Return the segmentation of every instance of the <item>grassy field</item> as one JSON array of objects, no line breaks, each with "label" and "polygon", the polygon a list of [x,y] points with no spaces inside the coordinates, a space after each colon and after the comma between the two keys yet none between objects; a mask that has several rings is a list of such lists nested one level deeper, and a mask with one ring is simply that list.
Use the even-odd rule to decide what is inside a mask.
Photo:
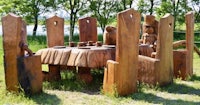
[{"label": "grassy field", "polygon": [[[62,80],[58,82],[43,82],[43,91],[41,94],[30,96],[31,97],[26,96],[22,93],[17,94],[11,93],[6,91],[5,86],[3,60],[2,38],[0,35],[0,105],[12,105],[16,104],[23,105],[33,105],[37,104],[46,105],[100,105],[134,105],[138,104],[145,105],[153,104],[176,105],[200,105],[200,59],[198,55],[194,52],[194,76],[190,77],[187,81],[183,81],[179,79],[174,79],[174,83],[168,86],[164,87],[160,87],[156,86],[152,88],[151,86],[146,85],[142,84],[138,85],[138,92],[125,97],[116,97],[104,95],[101,92],[103,77],[103,70],[93,70],[92,73],[94,80],[91,84],[85,84],[82,82],[77,80],[74,71],[63,71],[61,74]],[[29,46],[35,53],[39,49],[47,47],[46,46],[45,36],[39,37],[28,37]],[[43,66],[44,70],[47,67]],[[64,39],[67,40],[67,38]]]}]

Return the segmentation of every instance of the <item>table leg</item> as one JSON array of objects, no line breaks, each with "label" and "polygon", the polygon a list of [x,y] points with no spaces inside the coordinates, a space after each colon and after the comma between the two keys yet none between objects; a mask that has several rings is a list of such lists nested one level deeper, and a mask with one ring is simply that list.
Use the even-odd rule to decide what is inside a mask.
[{"label": "table leg", "polygon": [[86,83],[91,83],[93,78],[90,71],[91,69],[87,67],[78,67],[78,79],[79,79],[85,82]]},{"label": "table leg", "polygon": [[62,80],[61,79],[60,70],[60,66],[58,65],[48,65],[49,69],[49,72],[43,72],[43,76],[44,74],[43,79],[43,80],[52,81]]}]

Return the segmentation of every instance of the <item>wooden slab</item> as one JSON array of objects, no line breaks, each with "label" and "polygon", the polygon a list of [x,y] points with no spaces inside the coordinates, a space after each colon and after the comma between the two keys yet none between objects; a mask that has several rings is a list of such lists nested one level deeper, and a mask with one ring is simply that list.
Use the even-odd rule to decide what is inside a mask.
[{"label": "wooden slab", "polygon": [[96,18],[90,17],[85,17],[87,18],[83,18],[78,20],[79,28],[79,34],[80,32],[79,40],[80,42],[84,42],[91,41],[96,42],[98,40],[97,33],[97,22]]},{"label": "wooden slab", "polygon": [[52,16],[54,17],[49,18],[46,20],[47,34],[47,43],[48,47],[59,46],[63,46],[64,44],[64,18],[61,18],[57,16]]},{"label": "wooden slab", "polygon": [[157,53],[155,57],[155,58],[160,60],[158,69],[159,68],[157,72],[158,80],[159,84],[161,85],[165,85],[171,83],[173,80],[173,44],[172,46],[173,40],[173,33],[174,19],[172,15],[168,14],[165,15],[165,16],[161,18],[159,24],[158,29],[158,38],[156,52]]},{"label": "wooden slab", "polygon": [[[107,66],[112,68],[107,68],[107,72],[105,69],[105,72],[104,76],[108,76],[103,78],[108,79],[103,81],[110,81],[112,80],[108,80],[113,78],[112,76],[115,76],[115,72],[114,74],[105,74],[108,73],[109,73],[110,69],[113,71],[117,72],[117,80],[110,84],[109,82],[109,84],[105,82],[103,87],[107,87],[104,90],[105,92],[113,94],[111,93],[114,91],[108,91],[110,90],[114,90],[110,88],[115,88],[116,92],[120,95],[127,95],[137,91],[137,87],[136,83],[137,79],[138,59],[138,55],[139,49],[138,50],[139,40],[140,20],[141,18],[140,13],[132,9],[128,9],[130,10],[123,11],[117,14],[117,36],[116,55],[116,61],[120,64],[117,64],[117,70],[112,70],[115,69],[116,69],[116,67],[110,65],[115,65],[111,63],[113,62],[109,62]],[[108,87],[113,85],[114,83],[115,87]],[[110,85],[109,86],[105,86],[108,85]],[[108,90],[106,89],[109,88]]]},{"label": "wooden slab", "polygon": [[20,56],[20,52],[21,52],[19,45],[20,41],[21,41],[21,37],[22,21],[21,17],[17,16],[13,14],[9,14],[6,16],[2,17],[2,24],[3,36],[3,40],[4,58],[4,65],[5,75],[6,89],[10,91],[18,91],[19,87],[18,83],[18,79],[17,74],[18,76],[17,69],[17,56]]},{"label": "wooden slab", "polygon": [[39,55],[35,55],[33,56],[23,57],[19,57],[18,60],[18,72],[19,72],[18,74],[19,82],[22,88],[24,89],[25,93],[30,95],[31,94],[38,93],[42,92],[42,84],[43,80],[42,75],[41,58]]},{"label": "wooden slab", "polygon": [[186,29],[186,43],[187,55],[187,59],[186,63],[187,65],[187,69],[186,67],[188,75],[192,76],[193,72],[193,57],[194,41],[194,13],[192,12],[188,12],[185,17]]}]

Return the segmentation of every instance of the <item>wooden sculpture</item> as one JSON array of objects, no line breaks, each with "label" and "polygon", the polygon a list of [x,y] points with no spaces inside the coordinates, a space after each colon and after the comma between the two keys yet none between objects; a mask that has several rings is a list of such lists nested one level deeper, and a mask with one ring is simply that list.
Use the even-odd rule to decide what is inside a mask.
[{"label": "wooden sculpture", "polygon": [[107,66],[105,69],[104,73],[103,90],[106,93],[114,94],[117,93],[120,95],[127,95],[137,91],[137,86],[136,82],[137,80],[138,60],[138,48],[139,40],[140,20],[141,18],[140,13],[132,9],[131,9],[118,13],[117,18],[117,35],[116,54],[116,61],[107,60]]},{"label": "wooden sculpture", "polygon": [[147,56],[152,57],[152,52],[155,52],[156,48],[156,44],[158,31],[158,22],[159,21],[155,20],[155,16],[151,15],[145,15],[144,17],[144,21],[142,29],[143,29],[142,33],[143,32],[141,39],[140,38],[139,53],[140,55],[144,55]]},{"label": "wooden sculpture", "polygon": [[185,19],[186,27],[186,40],[185,40],[174,42],[174,48],[177,47],[179,47],[181,45],[186,45],[186,49],[185,49],[179,50],[181,49],[175,50],[173,51],[174,57],[174,73],[175,77],[181,77],[184,81],[188,76],[192,76],[193,72],[193,57],[194,41],[194,13],[192,12],[188,12],[186,15]]},{"label": "wooden sculpture", "polygon": [[[48,47],[60,46],[64,46],[64,18],[61,18],[57,16],[52,16],[54,17],[49,18],[46,20],[47,34],[47,43]],[[49,72],[43,72],[44,74],[44,80],[52,81],[55,80],[59,80],[61,79],[60,72],[60,66],[58,65],[53,65],[49,64],[48,66],[49,68]]]},{"label": "wooden sculpture", "polygon": [[139,82],[144,82],[150,84],[156,85],[157,83],[160,85],[165,85],[171,83],[173,80],[173,49],[172,45],[173,37],[173,25],[174,17],[168,14],[161,18],[158,27],[158,35],[156,51],[155,58],[147,57],[148,56],[139,55],[139,65],[138,78]]},{"label": "wooden sculpture", "polygon": [[[33,55],[32,51],[29,49],[26,43],[26,27],[25,23],[22,19],[21,17],[15,15],[10,13],[6,16],[2,18],[3,38],[4,59],[5,79],[6,85],[6,89],[10,91],[14,91],[17,92],[22,88],[23,88],[26,94],[30,94],[37,93],[42,91],[42,79],[41,64],[41,60],[40,56],[36,55]],[[29,56],[25,55],[25,51],[27,52]]]},{"label": "wooden sculpture", "polygon": [[116,45],[116,29],[117,31],[116,27],[110,26],[106,26],[104,32],[103,37],[103,41],[105,45]]},{"label": "wooden sculpture", "polygon": [[79,41],[82,42],[86,42],[91,41],[96,42],[98,40],[97,33],[97,22],[96,18],[90,17],[85,17],[87,18],[82,18],[78,20],[79,28],[79,35],[80,33]]}]

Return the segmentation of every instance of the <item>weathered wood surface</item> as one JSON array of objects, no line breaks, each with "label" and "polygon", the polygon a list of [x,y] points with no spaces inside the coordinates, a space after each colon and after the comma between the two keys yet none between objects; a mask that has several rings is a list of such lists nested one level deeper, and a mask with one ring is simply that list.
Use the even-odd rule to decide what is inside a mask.
[{"label": "weathered wood surface", "polygon": [[106,45],[116,45],[116,33],[117,35],[116,31],[117,31],[116,27],[110,26],[106,26],[105,29],[103,36],[103,43]]},{"label": "weathered wood surface", "polygon": [[93,46],[88,46],[84,47],[79,47],[81,48],[75,47],[57,48],[50,48],[42,49],[36,52],[36,55],[41,55],[41,60],[43,64],[59,65],[74,66],[85,67],[94,68],[98,68],[106,66],[106,61],[109,60],[114,60],[115,56],[113,56],[114,51],[115,53],[115,48],[110,48],[106,46],[99,47]]},{"label": "weathered wood surface", "polygon": [[[20,84],[23,90],[24,88],[25,93],[28,94],[32,94],[43,91],[42,90],[42,86],[41,69],[41,65],[40,56],[33,56],[32,51],[28,48],[26,36],[27,32],[26,31],[26,25],[25,21],[22,20],[22,18],[13,14],[8,14],[8,15],[2,18],[3,34],[3,38],[4,58],[5,77],[6,85],[6,89],[10,91],[14,91],[17,92],[21,89]],[[25,55],[25,51],[27,51],[29,55],[31,55],[30,57],[26,57]]]},{"label": "weathered wood surface", "polygon": [[140,45],[139,46],[139,54],[142,55],[146,56],[151,57],[152,53],[154,52],[153,48],[151,46],[147,44],[142,44]]},{"label": "weathered wood surface", "polygon": [[47,43],[48,47],[59,46],[63,46],[64,44],[64,18],[61,18],[57,16],[52,16],[54,17],[49,18],[46,20],[47,34]]},{"label": "weathered wood surface", "polygon": [[43,79],[42,74],[41,61],[41,57],[37,55],[38,56],[33,55],[35,56],[19,57],[17,61],[18,61],[18,74],[19,82],[21,86],[24,90],[26,94],[31,94],[38,93],[42,92],[42,85]]},{"label": "weathered wood surface", "polygon": [[104,76],[103,89],[105,93],[113,93],[113,91],[117,92],[120,95],[127,95],[137,91],[137,87],[136,83],[137,79],[138,59],[138,55],[139,49],[138,50],[139,39],[140,21],[141,17],[138,11],[131,9],[125,11],[121,12],[117,15],[117,36],[116,55],[116,62],[114,61],[108,61],[107,66],[107,67],[104,72]]},{"label": "weathered wood surface", "polygon": [[17,64],[17,57],[21,55],[21,50],[19,46],[20,40],[21,42],[21,37],[22,21],[21,17],[17,16],[13,14],[8,14],[7,16],[3,17],[2,18],[2,23],[3,37],[3,41],[4,57],[4,61],[5,77],[6,89],[10,91],[18,91],[19,89],[18,79]]},{"label": "weathered wood surface", "polygon": [[[139,72],[138,77],[140,81],[141,82],[150,83],[154,85],[156,85],[156,83],[159,83],[159,85],[165,85],[171,83],[173,80],[173,48],[172,44],[173,38],[173,25],[174,17],[170,15],[168,14],[166,15],[160,19],[159,25],[158,28],[158,37],[156,50],[155,59],[144,56],[139,56]],[[147,79],[142,79],[145,78]]]},{"label": "weathered wood surface", "polygon": [[80,32],[79,40],[80,42],[84,42],[91,41],[96,42],[98,40],[97,33],[97,22],[96,18],[90,17],[85,17],[87,18],[82,18],[78,20],[79,28],[79,34]]},{"label": "weathered wood surface", "polygon": [[194,44],[194,13],[192,12],[188,12],[186,15],[185,19],[186,27],[186,40],[184,44],[186,45],[186,49],[183,49],[186,51],[174,50],[173,54],[174,52],[174,73],[175,77],[179,77],[183,79],[184,81],[188,76],[192,76],[193,72],[193,51],[195,47]]}]

